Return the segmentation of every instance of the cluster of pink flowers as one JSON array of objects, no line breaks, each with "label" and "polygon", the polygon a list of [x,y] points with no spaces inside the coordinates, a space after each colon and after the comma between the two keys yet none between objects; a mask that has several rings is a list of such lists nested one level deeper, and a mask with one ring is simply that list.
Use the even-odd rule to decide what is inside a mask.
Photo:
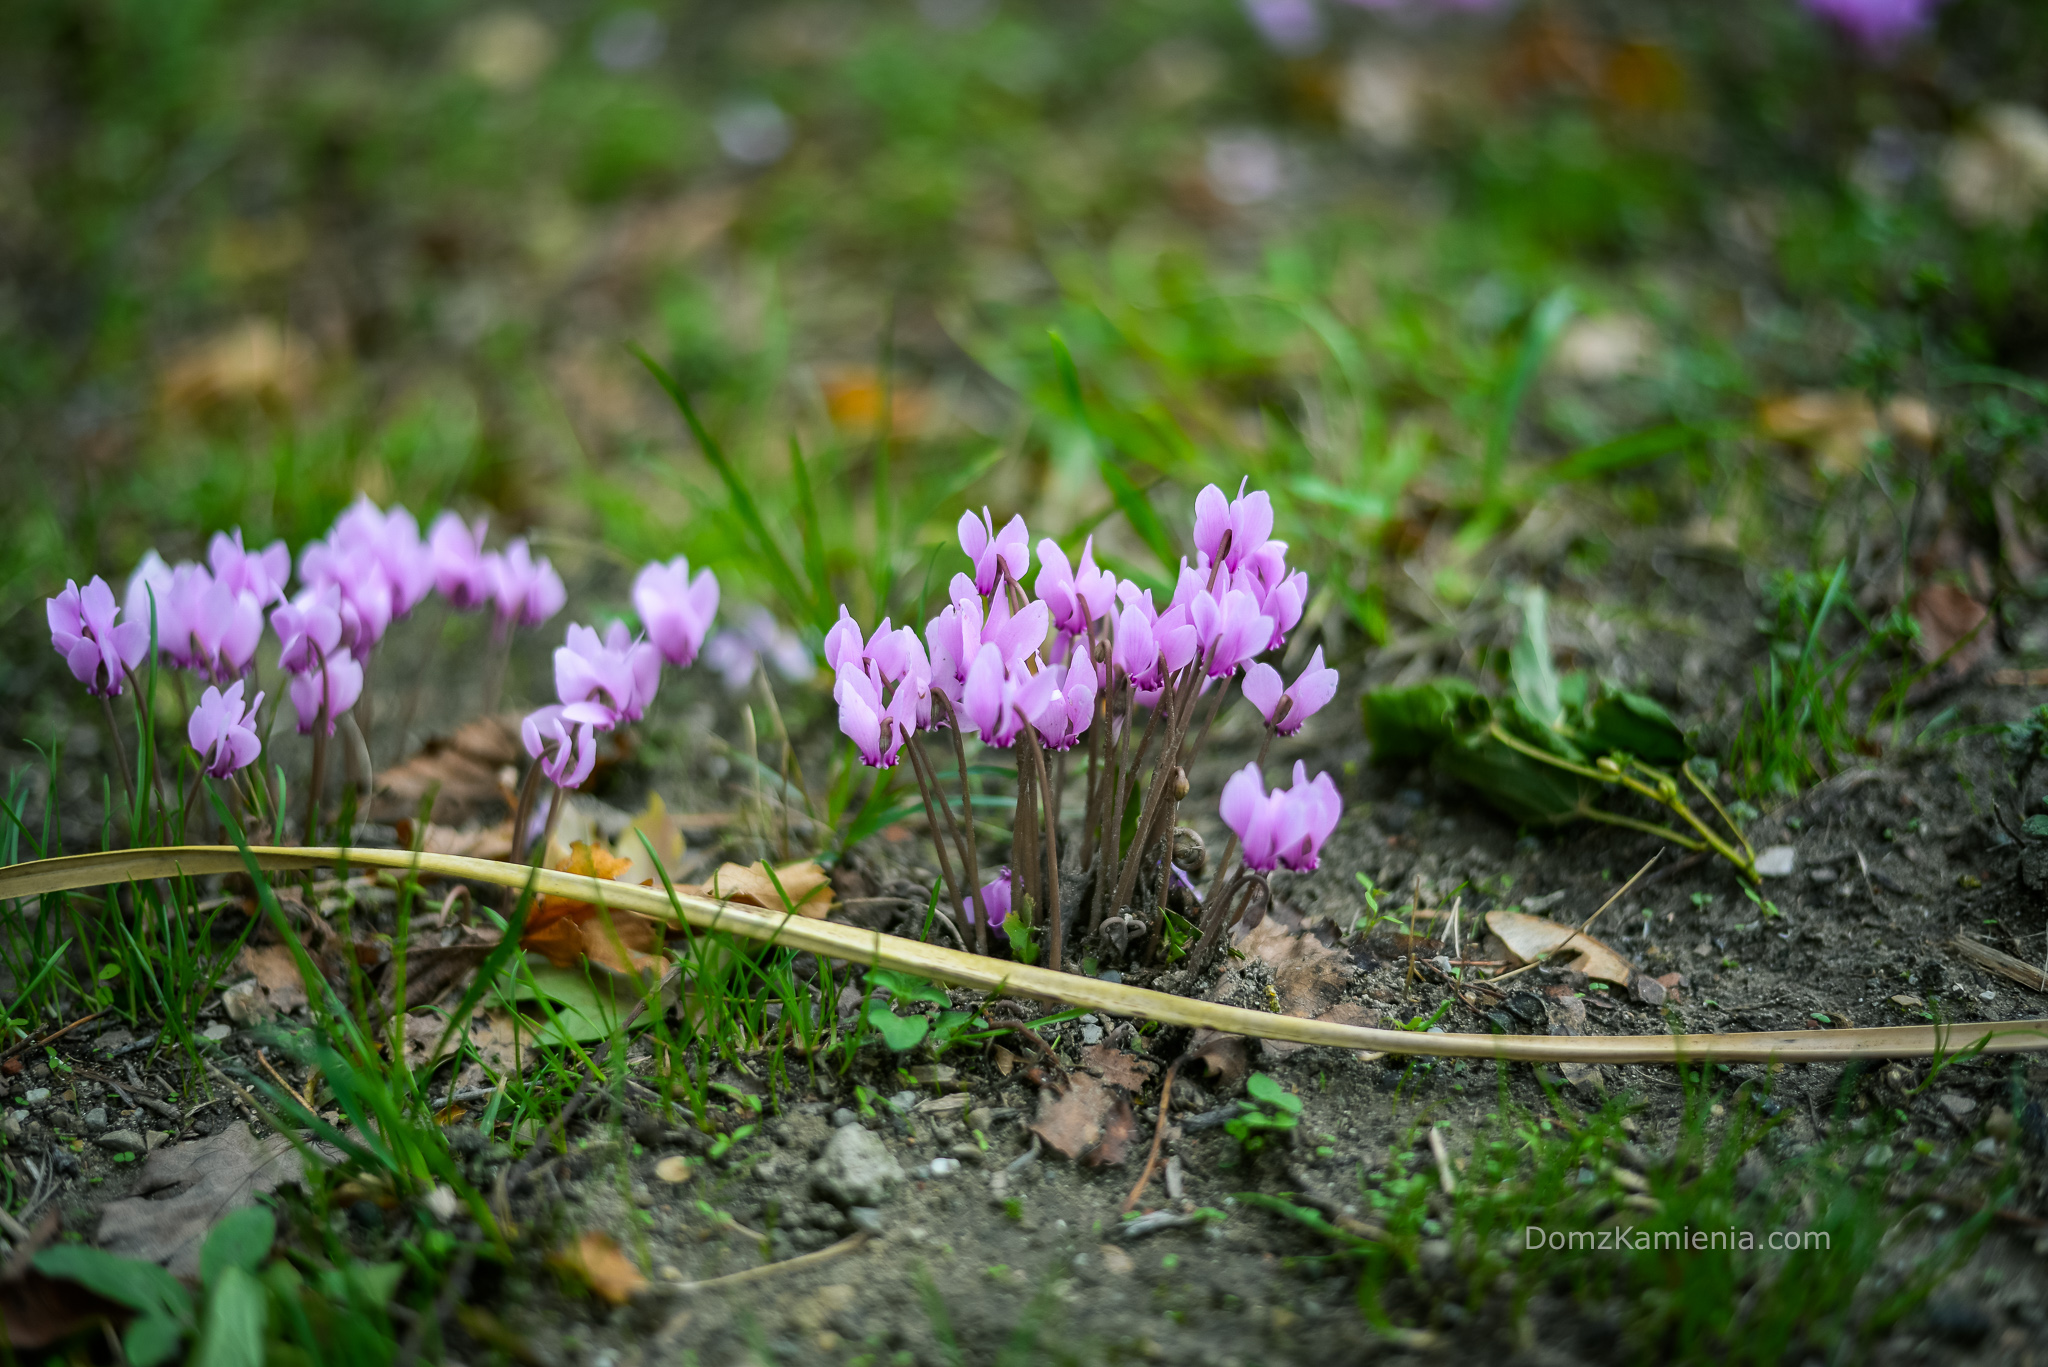
[{"label": "cluster of pink flowers", "polygon": [[[1234,500],[1211,484],[1196,499],[1193,561],[1182,560],[1171,601],[1159,608],[1150,591],[1097,567],[1090,540],[1075,562],[1050,538],[1038,542],[1039,573],[1025,593],[1031,555],[1029,532],[1020,517],[998,530],[988,512],[962,515],[957,536],[972,569],[953,576],[947,606],[919,632],[885,620],[869,635],[844,607],[824,646],[842,731],[870,767],[892,768],[915,733],[955,726],[993,748],[1008,749],[1027,733],[1047,751],[1067,751],[1099,724],[1120,735],[1129,718],[1108,711],[1113,695],[1156,709],[1171,690],[1208,689],[1242,673],[1245,696],[1277,732],[1290,735],[1333,697],[1338,677],[1318,652],[1291,686],[1257,657],[1280,648],[1304,614],[1307,575],[1287,567],[1285,543],[1272,539],[1273,511],[1266,493],[1241,490]],[[1298,824],[1289,798],[1285,867],[1311,867],[1341,808],[1334,784],[1321,775],[1314,785],[1316,819]]]},{"label": "cluster of pink flowers", "polygon": [[1321,846],[1334,829],[1342,810],[1342,800],[1327,773],[1318,774],[1311,783],[1303,763],[1296,761],[1293,786],[1265,792],[1257,764],[1248,764],[1228,780],[1221,795],[1220,814],[1240,842],[1247,867],[1264,872],[1280,868],[1309,873],[1318,867]]},{"label": "cluster of pink flowers", "polygon": [[518,539],[501,551],[484,549],[484,522],[468,524],[445,512],[424,540],[412,514],[400,506],[385,511],[364,496],[342,513],[326,537],[303,548],[297,561],[297,591],[287,597],[294,559],[281,539],[257,551],[245,547],[240,529],[212,536],[205,561],[169,564],[153,549],[138,564],[118,605],[111,588],[97,576],[82,590],[74,582],[46,604],[52,644],[92,694],[117,697],[154,642],[158,664],[195,673],[210,683],[189,722],[187,735],[209,773],[222,778],[252,762],[260,750],[255,717],[265,693],[243,704],[267,626],[277,639],[279,660],[302,735],[324,724],[327,735],[362,696],[365,662],[388,629],[436,589],[458,611],[495,605],[500,628],[536,625],[559,612],[567,597],[559,574]]},{"label": "cluster of pink flowers", "polygon": [[557,702],[535,710],[522,721],[522,740],[529,755],[540,761],[542,772],[559,787],[574,788],[586,781],[596,765],[596,735],[640,718],[655,696],[663,663],[685,668],[695,660],[715,616],[720,596],[718,581],[708,568],[691,577],[686,559],[679,557],[668,563],[649,563],[637,576],[631,598],[647,634],[637,637],[621,622],[612,622],[602,636],[590,626],[572,623],[554,657]]}]

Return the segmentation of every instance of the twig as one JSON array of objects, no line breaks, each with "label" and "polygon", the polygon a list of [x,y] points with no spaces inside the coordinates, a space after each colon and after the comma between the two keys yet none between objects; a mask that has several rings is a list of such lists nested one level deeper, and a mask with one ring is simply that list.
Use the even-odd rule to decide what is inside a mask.
[{"label": "twig", "polygon": [[27,1049],[49,1044],[78,1027],[108,1014],[106,1009],[80,1018],[36,1040],[24,1040],[0,1055],[0,1059],[9,1058]]},{"label": "twig", "polygon": [[[863,1246],[870,1236],[865,1232],[858,1232],[824,1249],[707,1280],[669,1284],[672,1290],[679,1293],[689,1293],[742,1284],[783,1272],[816,1265],[854,1251]],[[670,1332],[665,1329],[661,1332],[664,1337]]]},{"label": "twig", "polygon": [[1455,1194],[1456,1182],[1447,1148],[1440,1129],[1432,1125],[1428,1132],[1428,1144],[1436,1166],[1443,1195],[1449,1196]]},{"label": "twig", "polygon": [[1168,1126],[1171,1090],[1178,1069],[1186,1054],[1173,1061],[1163,1079],[1154,1136],[1146,1162],[1137,1181],[1121,1207],[1121,1213],[1127,1213],[1134,1209],[1148,1187],[1158,1161],[1165,1132]]}]

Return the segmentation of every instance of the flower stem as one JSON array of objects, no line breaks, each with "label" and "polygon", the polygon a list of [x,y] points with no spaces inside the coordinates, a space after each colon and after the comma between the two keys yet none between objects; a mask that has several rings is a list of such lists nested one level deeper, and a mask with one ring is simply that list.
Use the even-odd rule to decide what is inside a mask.
[{"label": "flower stem", "polygon": [[970,780],[959,722],[950,701],[944,694],[934,690],[934,700],[944,706],[953,741],[963,797],[964,836],[962,846],[975,922],[976,953],[988,954],[989,927],[987,914],[982,895],[978,867],[977,835],[975,831]]}]

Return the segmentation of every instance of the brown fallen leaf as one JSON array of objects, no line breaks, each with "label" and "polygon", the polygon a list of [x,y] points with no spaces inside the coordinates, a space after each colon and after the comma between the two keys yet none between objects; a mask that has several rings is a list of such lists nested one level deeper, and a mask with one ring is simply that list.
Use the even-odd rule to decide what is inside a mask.
[{"label": "brown fallen leaf", "polygon": [[1513,957],[1525,963],[1544,960],[1569,942],[1570,968],[1598,980],[1625,986],[1634,972],[1628,961],[1595,937],[1570,926],[1525,913],[1496,911],[1486,914],[1486,924]]},{"label": "brown fallen leaf", "polygon": [[799,915],[812,919],[823,919],[835,905],[828,873],[813,860],[777,866],[774,880],[758,865],[746,866],[730,863],[722,864],[707,883],[677,886],[680,892],[759,907],[776,912],[786,911],[783,893]]},{"label": "brown fallen leaf", "polygon": [[1931,663],[1954,649],[1947,668],[1960,674],[1991,650],[1994,634],[1985,628],[1989,610],[1960,588],[1948,583],[1934,583],[1921,588],[1913,597],[1908,609],[1921,631],[1915,648],[1924,661]]},{"label": "brown fallen leaf", "polygon": [[253,974],[271,1007],[279,1012],[287,1012],[306,1005],[309,999],[296,960],[289,947],[283,945],[244,946],[236,963],[240,969]]},{"label": "brown fallen leaf", "polygon": [[1224,1093],[1235,1093],[1249,1075],[1251,1064],[1247,1040],[1243,1036],[1209,1029],[1198,1029],[1190,1042],[1187,1057],[1205,1066],[1214,1085]]},{"label": "brown fallen leaf", "polygon": [[444,854],[455,856],[509,860],[513,854],[511,822],[509,818],[494,824],[457,827],[429,823],[422,829],[416,829],[409,819],[400,819],[395,824],[400,844],[411,849],[417,839],[417,846],[423,853]]},{"label": "brown fallen leaf", "polygon": [[8,1348],[19,1351],[42,1350],[102,1321],[126,1315],[128,1311],[69,1280],[47,1276],[33,1268],[32,1259],[56,1238],[62,1223],[59,1214],[53,1209],[42,1218],[0,1270],[0,1324]]},{"label": "brown fallen leaf", "polygon": [[647,1279],[607,1233],[592,1231],[585,1233],[573,1244],[562,1249],[550,1258],[550,1262],[560,1269],[577,1277],[599,1297],[613,1305],[623,1305],[637,1292],[648,1285]]},{"label": "brown fallen leaf", "polygon": [[1000,1076],[1008,1077],[1021,1060],[1017,1055],[1000,1045],[991,1045],[992,1061]]},{"label": "brown fallen leaf", "polygon": [[[615,971],[634,975],[657,967],[664,926],[650,918],[622,910],[613,910],[570,898],[543,896],[538,901],[520,941],[521,947],[542,954],[557,967],[573,967],[585,959]],[[599,847],[575,842],[568,857],[554,865],[559,870],[611,881],[630,867],[630,862]]]},{"label": "brown fallen leaf", "polygon": [[508,713],[469,721],[449,736],[428,739],[417,752],[377,775],[375,791],[369,809],[370,819],[380,821],[415,820],[429,791],[435,792],[434,804],[428,815],[429,822],[447,826],[462,826],[490,810],[509,806],[499,775],[503,767],[525,762],[519,735],[520,715]]},{"label": "brown fallen leaf", "polygon": [[1049,1085],[1041,1093],[1036,1117],[1029,1128],[1049,1147],[1062,1156],[1091,1167],[1121,1164],[1137,1129],[1127,1094],[1121,1088],[1107,1083],[1084,1071],[1071,1074],[1064,1089]]},{"label": "brown fallen leaf", "polygon": [[[429,1006],[457,987],[466,986],[470,976],[501,938],[496,932],[475,929],[470,937],[449,945],[415,944],[407,949],[405,990],[408,1007]],[[396,974],[387,970],[379,997],[387,1012],[395,1006]]]},{"label": "brown fallen leaf", "polygon": [[1155,1065],[1126,1051],[1107,1044],[1098,1043],[1083,1048],[1080,1059],[1081,1066],[1105,1081],[1133,1093],[1138,1092],[1155,1071]]},{"label": "brown fallen leaf", "polygon": [[210,1138],[157,1148],[144,1161],[134,1196],[109,1203],[102,1211],[95,1242],[111,1254],[165,1264],[175,1276],[197,1276],[201,1243],[219,1218],[287,1182],[299,1181],[304,1171],[300,1154],[283,1135],[257,1141],[244,1122],[237,1121]]},{"label": "brown fallen leaf", "polygon": [[197,415],[227,404],[252,402],[292,408],[308,398],[318,372],[317,350],[310,340],[267,319],[251,317],[181,348],[168,362],[159,381],[159,392],[166,409]]},{"label": "brown fallen leaf", "polygon": [[[659,886],[663,873],[673,878],[680,870],[687,848],[682,822],[670,812],[660,794],[650,794],[647,805],[615,839],[612,846],[615,855],[628,861],[628,867],[616,876],[618,881]],[[647,857],[650,846],[655,858]]]},{"label": "brown fallen leaf", "polygon": [[1850,474],[1862,467],[1870,446],[1882,433],[1877,411],[1867,395],[1857,391],[1813,391],[1765,401],[1759,408],[1759,424],[1766,435],[1812,449],[1821,472],[1834,478]]},{"label": "brown fallen leaf", "polygon": [[898,439],[915,438],[928,422],[933,407],[928,393],[920,388],[904,386],[899,379],[892,389],[872,366],[831,367],[821,372],[820,381],[828,414],[835,425],[850,432],[871,433],[880,421],[885,400],[889,407],[891,434]]}]

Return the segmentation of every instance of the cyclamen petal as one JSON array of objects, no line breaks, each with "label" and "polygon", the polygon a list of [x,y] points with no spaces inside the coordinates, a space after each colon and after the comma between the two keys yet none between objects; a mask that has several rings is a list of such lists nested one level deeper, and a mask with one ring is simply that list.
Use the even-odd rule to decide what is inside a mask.
[{"label": "cyclamen petal", "polygon": [[569,789],[580,787],[594,770],[596,754],[595,725],[586,720],[579,722],[575,708],[551,705],[537,710],[523,719],[521,731],[523,744],[529,755],[540,761],[542,772],[559,787]]},{"label": "cyclamen petal", "polygon": [[431,526],[428,536],[428,547],[433,569],[435,589],[458,611],[468,611],[481,607],[490,600],[493,580],[484,545],[487,528],[487,519],[479,518],[467,523],[454,511],[443,511]]},{"label": "cyclamen petal", "polygon": [[237,679],[224,694],[218,687],[208,686],[188,722],[188,740],[201,757],[203,770],[215,779],[223,779],[252,762],[260,752],[261,744],[254,728],[255,714],[266,696],[260,692],[245,709],[242,705],[244,683]]},{"label": "cyclamen petal", "polygon": [[1278,728],[1279,735],[1290,736],[1296,734],[1307,720],[1331,701],[1339,685],[1339,672],[1324,665],[1322,648],[1318,645],[1304,671],[1286,692],[1290,705]]},{"label": "cyclamen petal", "polygon": [[1246,670],[1242,683],[1243,696],[1269,724],[1273,722],[1276,709],[1285,694],[1284,684],[1277,670],[1264,663],[1255,663]]},{"label": "cyclamen petal", "polygon": [[517,538],[508,544],[502,553],[490,553],[485,556],[491,579],[491,595],[495,603],[497,620],[500,630],[514,626],[537,626],[549,619],[566,604],[566,588],[547,558],[533,556],[525,539]]},{"label": "cyclamen petal", "polygon": [[706,568],[691,579],[686,558],[678,557],[667,564],[653,563],[644,567],[634,581],[633,604],[662,658],[681,668],[693,663],[715,616],[721,591],[713,572]]},{"label": "cyclamen petal", "polygon": [[825,636],[823,649],[826,666],[836,674],[847,664],[858,664],[864,652],[862,633],[858,623],[851,615],[846,605],[841,603],[839,619]]},{"label": "cyclamen petal", "polygon": [[76,678],[95,696],[120,696],[126,672],[139,663],[149,644],[146,624],[119,621],[121,613],[110,587],[96,575],[83,590],[70,580],[63,592],[46,601],[46,619],[53,647],[63,657]]},{"label": "cyclamen petal", "polygon": [[262,607],[282,600],[292,564],[288,545],[280,538],[258,552],[244,549],[240,528],[227,532],[216,532],[209,542],[208,563],[215,581],[226,585],[232,592],[253,594]]},{"label": "cyclamen petal", "polygon": [[324,709],[326,734],[332,736],[338,718],[354,706],[362,691],[363,667],[346,648],[328,655],[314,667],[293,677],[287,689],[297,715],[297,728],[300,734],[309,734],[314,730]]},{"label": "cyclamen petal", "polygon": [[1001,928],[1013,907],[1013,891],[1011,869],[1003,866],[993,878],[979,889],[979,899],[971,894],[961,909],[967,925],[972,928],[980,923],[975,908],[977,900],[987,912],[990,932],[1007,938],[1007,932]]}]

